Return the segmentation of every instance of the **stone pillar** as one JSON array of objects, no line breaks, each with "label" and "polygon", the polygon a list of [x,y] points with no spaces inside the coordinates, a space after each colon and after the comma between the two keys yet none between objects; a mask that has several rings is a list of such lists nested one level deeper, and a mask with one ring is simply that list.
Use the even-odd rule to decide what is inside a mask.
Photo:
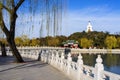
[{"label": "stone pillar", "polygon": [[44,51],[42,49],[41,54],[41,61],[45,62],[44,61]]},{"label": "stone pillar", "polygon": [[77,62],[77,75],[76,73],[77,77],[77,80],[82,80],[82,76],[81,75],[83,72],[83,62],[81,54],[79,54]]},{"label": "stone pillar", "polygon": [[49,62],[48,59],[49,50],[46,50],[45,57],[46,61],[44,62],[48,63]]},{"label": "stone pillar", "polygon": [[54,54],[53,49],[51,53],[52,53],[51,56],[52,54],[51,59],[51,64],[54,65]]},{"label": "stone pillar", "polygon": [[72,58],[71,57],[71,53],[68,54],[67,63],[67,74],[70,75],[70,70]]},{"label": "stone pillar", "polygon": [[45,59],[45,63],[48,63],[48,50],[46,50],[44,55]]},{"label": "stone pillar", "polygon": [[64,53],[62,51],[61,58],[61,62],[60,67],[62,71],[63,68],[63,63],[64,57]]},{"label": "stone pillar", "polygon": [[51,50],[49,50],[47,55],[48,57],[48,63],[49,65],[51,60],[50,59],[51,55],[50,57]]},{"label": "stone pillar", "polygon": [[35,59],[38,60],[40,51],[38,49],[36,52],[36,55]]},{"label": "stone pillar", "polygon": [[58,63],[59,55],[57,51],[56,50],[55,62],[55,66],[58,67]]},{"label": "stone pillar", "polygon": [[102,60],[101,55],[98,55],[98,56],[96,60],[95,68],[94,75],[94,80],[104,80],[103,77],[103,73],[104,67],[102,63]]}]

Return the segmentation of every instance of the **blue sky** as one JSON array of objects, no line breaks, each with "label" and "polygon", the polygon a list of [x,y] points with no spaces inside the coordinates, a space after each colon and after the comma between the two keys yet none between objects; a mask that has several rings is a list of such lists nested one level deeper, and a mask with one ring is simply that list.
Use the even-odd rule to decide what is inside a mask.
[{"label": "blue sky", "polygon": [[105,31],[103,32],[107,31],[111,33],[120,32],[119,28],[120,28],[120,0],[68,0],[68,6],[67,10],[66,15],[63,20],[63,34],[67,35],[67,36],[75,32],[80,32],[87,29],[86,28],[86,27],[88,23],[88,21],[91,21],[92,27],[93,25],[93,30],[96,31]]},{"label": "blue sky", "polygon": [[[107,31],[111,33],[113,33],[120,32],[120,8],[119,3],[120,5],[120,0],[66,0],[68,1],[67,8],[64,15],[63,16],[62,31],[62,35],[68,36],[73,33],[77,32],[81,32],[86,30],[86,27],[88,23],[88,21],[91,21],[92,26],[94,31],[102,31],[106,32]],[[33,37],[39,37],[40,23],[40,15],[38,14],[34,16],[34,21],[32,21],[29,19],[30,13],[28,13],[24,11],[18,11],[18,17],[16,30],[16,36],[23,35],[21,34],[26,34],[32,38]],[[31,26],[34,25],[34,28],[29,26]],[[22,15],[20,14],[19,13],[19,12],[23,14]],[[30,33],[27,32],[31,31],[30,32]],[[25,2],[24,4],[26,4]]]}]

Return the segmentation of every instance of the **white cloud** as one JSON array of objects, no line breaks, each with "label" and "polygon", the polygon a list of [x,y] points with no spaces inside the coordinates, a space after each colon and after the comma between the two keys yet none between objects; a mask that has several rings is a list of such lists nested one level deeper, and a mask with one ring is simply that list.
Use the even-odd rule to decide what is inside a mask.
[{"label": "white cloud", "polygon": [[[85,8],[80,10],[76,10],[67,12],[65,16],[63,17],[62,32],[63,35],[67,35],[67,36],[75,32],[80,32],[87,29],[86,28],[86,27],[88,23],[88,21],[91,21],[92,27],[93,25],[93,30],[98,31],[107,31],[112,33],[116,32],[120,32],[120,30],[117,28],[120,28],[120,17],[119,13],[120,13],[119,11],[115,11],[111,10],[106,6],[101,6],[103,7],[97,7]],[[17,15],[19,16],[17,22],[17,33],[15,34],[19,35],[25,33],[23,34],[28,34],[32,37],[39,37],[40,24],[40,20],[41,20],[40,14],[36,14],[33,19],[33,23],[30,19],[30,15],[29,13],[27,14],[21,15]],[[34,25],[34,30],[30,33],[29,34],[29,29],[31,25]]]},{"label": "white cloud", "polygon": [[81,10],[73,11],[68,12],[67,17],[64,17],[63,20],[63,34],[68,35],[69,35],[75,32],[80,32],[84,30],[86,30],[86,28],[88,21],[91,21],[91,23],[93,27],[94,30],[97,31],[107,31],[111,33],[118,32],[120,32],[120,30],[117,29],[120,28],[120,17],[119,13],[120,13],[119,11],[113,11],[106,7],[104,8],[103,6],[102,8],[100,7],[93,8],[93,7],[91,8],[86,8]]}]

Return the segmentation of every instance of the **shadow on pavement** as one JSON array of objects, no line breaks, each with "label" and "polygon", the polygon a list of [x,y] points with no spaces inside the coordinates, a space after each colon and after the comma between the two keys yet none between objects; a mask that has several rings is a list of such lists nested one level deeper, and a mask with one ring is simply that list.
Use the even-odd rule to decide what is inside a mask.
[{"label": "shadow on pavement", "polygon": [[[0,72],[2,72],[14,69],[14,70],[17,69],[30,68],[32,67],[39,68],[49,65],[47,63],[43,63],[39,61],[35,60],[33,60],[27,59],[29,60],[25,59],[26,60],[25,63],[14,63],[14,58],[10,56],[6,57],[1,57],[0,55]],[[7,68],[4,68],[4,66],[7,66]],[[2,65],[3,65],[3,66],[2,67]]]}]

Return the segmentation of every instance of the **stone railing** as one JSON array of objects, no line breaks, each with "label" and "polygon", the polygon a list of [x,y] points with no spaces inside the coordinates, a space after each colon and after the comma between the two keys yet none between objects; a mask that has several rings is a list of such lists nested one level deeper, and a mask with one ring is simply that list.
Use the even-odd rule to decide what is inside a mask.
[{"label": "stone railing", "polygon": [[[120,75],[116,74],[106,71],[104,71],[104,66],[103,66],[101,57],[99,54],[96,60],[96,62],[95,67],[91,67],[83,64],[83,60],[81,54],[79,54],[77,62],[73,62],[72,60],[71,53],[70,53],[66,56],[64,52],[64,48],[58,48],[42,47],[44,48],[38,47],[28,47],[22,48],[24,47],[19,47],[18,49],[22,56],[23,57],[34,59],[34,60],[38,60],[38,59],[44,62],[49,64],[57,69],[58,69],[68,76],[73,80],[120,80]],[[11,57],[12,54],[10,50],[7,50],[7,55],[10,55]],[[1,51],[0,53],[1,55]]]},{"label": "stone railing", "polygon": [[102,63],[102,59],[100,55],[98,55],[98,58],[97,56],[95,67],[91,67],[83,64],[83,62],[81,54],[79,54],[77,62],[73,62],[72,59],[70,52],[67,57],[67,59],[65,59],[65,57],[64,53],[59,53],[59,51],[54,50],[50,50],[46,51],[48,50],[44,51],[45,50],[41,51],[41,61],[42,61],[49,64],[58,69],[68,76],[73,80],[120,80],[120,75],[116,74],[106,71],[104,71],[104,67]]}]

